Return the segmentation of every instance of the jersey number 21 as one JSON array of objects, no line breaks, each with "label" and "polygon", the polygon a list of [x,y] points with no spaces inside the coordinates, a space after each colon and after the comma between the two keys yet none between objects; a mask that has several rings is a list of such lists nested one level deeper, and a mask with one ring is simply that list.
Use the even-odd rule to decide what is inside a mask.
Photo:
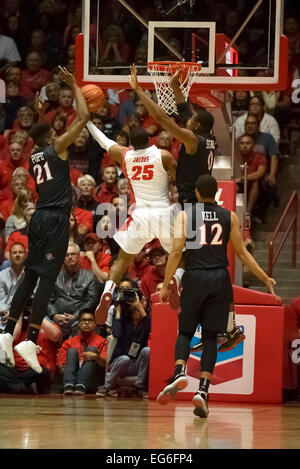
[{"label": "jersey number 21", "polygon": [[48,181],[53,179],[48,163],[47,161],[44,165],[37,164],[33,166],[33,171],[35,175],[36,181],[37,184],[41,184]]}]

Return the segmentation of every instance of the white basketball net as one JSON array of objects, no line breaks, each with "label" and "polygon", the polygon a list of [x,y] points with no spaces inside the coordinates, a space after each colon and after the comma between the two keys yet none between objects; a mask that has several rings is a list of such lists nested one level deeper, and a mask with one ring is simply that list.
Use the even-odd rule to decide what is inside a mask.
[{"label": "white basketball net", "polygon": [[[153,80],[157,96],[158,105],[163,108],[168,115],[176,114],[177,116],[178,113],[173,90],[171,86],[171,79],[175,69],[169,64],[150,63],[148,65],[148,69]],[[187,101],[189,94],[191,88],[196,79],[200,75],[201,67],[199,64],[192,64],[187,68],[183,74],[183,78],[180,87],[186,101]]]}]

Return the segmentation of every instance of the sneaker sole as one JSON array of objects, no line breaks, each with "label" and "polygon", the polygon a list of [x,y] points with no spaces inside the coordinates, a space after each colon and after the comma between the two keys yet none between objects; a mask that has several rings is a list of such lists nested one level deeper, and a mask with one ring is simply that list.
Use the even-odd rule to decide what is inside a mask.
[{"label": "sneaker sole", "polygon": [[194,414],[195,415],[201,418],[207,418],[209,411],[207,405],[205,401],[201,396],[197,395],[193,397],[192,402],[195,407],[193,412]]},{"label": "sneaker sole", "polygon": [[96,324],[101,325],[105,324],[106,320],[107,320],[108,310],[112,302],[112,295],[110,292],[106,292],[101,298],[95,313]]},{"label": "sneaker sole", "polygon": [[4,347],[6,348],[1,348],[1,356],[0,363],[1,363],[9,367],[15,367],[15,363],[14,356],[12,351],[11,349],[11,353],[8,354],[6,350],[7,347],[12,349],[12,344],[10,345],[4,342]]},{"label": "sneaker sole", "polygon": [[173,383],[165,387],[163,391],[158,395],[157,399],[158,403],[162,405],[166,405],[170,402],[175,398],[177,392],[182,390],[186,388],[188,384],[188,379],[185,377],[180,377]]},{"label": "sneaker sole", "polygon": [[231,346],[224,348],[222,348],[222,344],[218,351],[219,352],[225,352],[229,351],[233,349],[240,343],[246,339],[245,335],[241,335]]},{"label": "sneaker sole", "polygon": [[178,310],[180,306],[180,295],[178,291],[177,283],[175,278],[174,277],[170,280],[169,287],[169,303],[171,308],[175,310]]},{"label": "sneaker sole", "polygon": [[19,344],[15,346],[14,349],[23,359],[28,365],[29,367],[33,369],[36,373],[41,374],[43,371],[42,367],[39,364],[38,366],[33,364],[32,363],[30,359],[25,355],[27,354],[22,354],[22,348],[20,351],[18,347]]}]

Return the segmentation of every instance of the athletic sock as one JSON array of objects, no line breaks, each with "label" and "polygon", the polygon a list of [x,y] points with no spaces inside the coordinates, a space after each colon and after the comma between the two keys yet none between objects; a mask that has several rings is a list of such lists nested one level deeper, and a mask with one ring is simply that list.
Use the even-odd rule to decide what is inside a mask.
[{"label": "athletic sock", "polygon": [[109,280],[107,281],[106,281],[104,289],[103,294],[107,292],[110,292],[112,295],[116,286],[116,283],[114,281],[110,280]]},{"label": "athletic sock", "polygon": [[175,273],[176,277],[180,280],[181,280],[183,275],[185,271],[185,270],[181,268],[177,268],[176,272]]},{"label": "athletic sock", "polygon": [[234,316],[234,312],[232,311],[230,311],[228,316],[227,331],[227,332],[231,332],[233,330],[234,324],[233,318]]},{"label": "athletic sock", "polygon": [[209,386],[210,384],[210,380],[206,378],[200,378],[199,387],[199,391],[203,391],[207,393],[208,393]]},{"label": "athletic sock", "polygon": [[181,364],[179,365],[175,365],[174,376],[176,376],[180,374],[185,374],[186,367],[184,367],[186,366]]}]

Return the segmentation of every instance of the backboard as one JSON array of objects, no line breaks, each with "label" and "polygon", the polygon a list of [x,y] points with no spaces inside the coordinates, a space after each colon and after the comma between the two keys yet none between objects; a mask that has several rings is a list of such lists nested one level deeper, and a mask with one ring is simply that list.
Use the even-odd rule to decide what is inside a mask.
[{"label": "backboard", "polygon": [[[168,1],[154,0],[83,0],[83,33],[76,37],[76,76],[79,84],[97,83],[103,88],[129,88],[128,77],[130,64],[134,63],[138,66],[139,81],[142,87],[152,89],[154,88],[146,63],[158,60],[196,61],[202,64],[201,74],[193,86],[192,91],[214,90],[217,96],[218,91],[245,89],[245,90],[280,90],[286,88],[288,72],[288,39],[282,35],[283,11],[283,0],[248,0],[244,2],[234,1],[223,3],[212,0],[173,0]],[[245,9],[240,9],[243,4]]]}]

